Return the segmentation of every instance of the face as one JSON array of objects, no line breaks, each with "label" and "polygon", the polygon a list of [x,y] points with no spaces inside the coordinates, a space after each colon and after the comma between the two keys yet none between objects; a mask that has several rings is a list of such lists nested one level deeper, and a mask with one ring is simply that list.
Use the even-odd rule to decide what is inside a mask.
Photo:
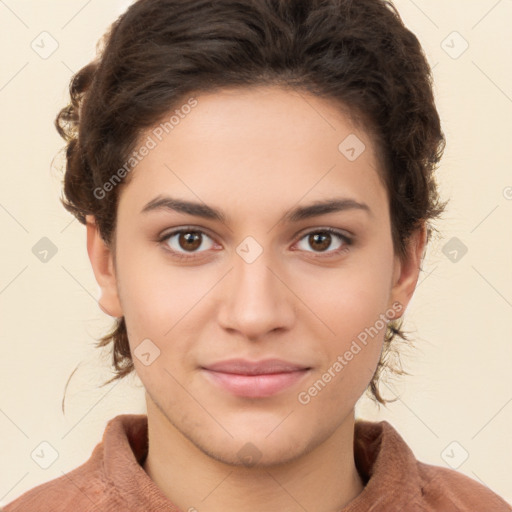
[{"label": "face", "polygon": [[[141,136],[141,146],[151,138],[156,144],[132,171],[131,180],[120,192],[117,217],[115,258],[101,243],[93,225],[89,225],[89,254],[103,293],[102,306],[114,316],[124,316],[136,370],[147,392],[148,408],[167,420],[170,427],[214,459],[238,465],[249,442],[256,447],[260,465],[290,461],[322,444],[346,422],[371,379],[380,356],[386,321],[402,315],[416,284],[422,244],[420,235],[407,260],[399,261],[393,250],[388,197],[379,173],[379,163],[371,139],[330,102],[313,96],[270,87],[226,90],[196,96],[197,105],[166,134],[155,128]],[[323,209],[317,205],[333,202]]]}]

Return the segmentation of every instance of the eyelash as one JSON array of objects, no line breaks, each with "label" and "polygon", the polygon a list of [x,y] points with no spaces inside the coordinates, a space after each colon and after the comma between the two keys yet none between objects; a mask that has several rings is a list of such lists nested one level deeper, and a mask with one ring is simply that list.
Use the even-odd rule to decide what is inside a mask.
[{"label": "eyelash", "polygon": [[[328,256],[324,256],[322,252],[316,253],[313,251],[305,251],[308,252],[312,252],[317,255],[316,258],[328,258],[337,256],[347,251],[349,247],[353,244],[353,239],[333,228],[317,228],[319,229],[312,230],[303,234],[299,240],[300,241],[312,234],[323,234],[327,233],[339,237],[343,243],[342,247],[333,251],[328,252]],[[192,232],[204,235],[211,239],[211,237],[205,232],[200,229],[192,227],[185,227],[167,233],[159,238],[158,242],[162,244],[174,236],[179,234]],[[195,258],[197,253],[190,253],[190,255],[176,251],[165,244],[165,250],[171,253],[172,256],[180,260],[190,260]]]}]

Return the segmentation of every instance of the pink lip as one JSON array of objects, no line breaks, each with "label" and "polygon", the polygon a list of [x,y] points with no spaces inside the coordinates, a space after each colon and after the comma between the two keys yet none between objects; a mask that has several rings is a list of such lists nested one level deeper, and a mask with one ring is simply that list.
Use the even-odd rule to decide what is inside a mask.
[{"label": "pink lip", "polygon": [[261,398],[270,396],[298,382],[309,372],[310,368],[289,362],[276,359],[271,359],[253,362],[240,359],[234,359],[216,363],[203,368],[206,374],[211,381],[235,395],[253,398]]}]

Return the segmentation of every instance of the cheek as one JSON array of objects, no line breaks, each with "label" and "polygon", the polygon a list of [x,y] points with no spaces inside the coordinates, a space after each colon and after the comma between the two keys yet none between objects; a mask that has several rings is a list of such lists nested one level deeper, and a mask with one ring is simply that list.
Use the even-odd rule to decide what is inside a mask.
[{"label": "cheek", "polygon": [[377,250],[372,252],[366,251],[359,253],[338,268],[327,269],[317,269],[304,275],[303,286],[305,300],[331,330],[331,335],[344,340],[354,337],[362,330],[367,327],[371,327],[387,309],[391,290],[391,284],[393,265],[392,253]]},{"label": "cheek", "polygon": [[195,274],[192,268],[180,268],[168,264],[160,251],[154,248],[148,251],[125,247],[120,244],[117,266],[120,299],[132,349],[145,338],[153,339],[161,349],[167,340],[179,341],[174,335],[181,327],[180,321],[189,315],[193,307],[205,296],[212,285],[209,280]]},{"label": "cheek", "polygon": [[[308,286],[314,291],[310,296],[312,310],[319,312],[319,316],[323,322],[321,328],[325,342],[319,350],[323,351],[323,366],[320,373],[319,387],[328,382],[329,391],[322,393],[323,397],[322,401],[335,403],[342,396],[349,401],[358,399],[371,379],[380,357],[383,341],[387,326],[386,320],[394,317],[394,312],[389,309],[389,302],[393,264],[393,253],[390,245],[386,250],[386,241],[382,240],[377,250],[360,251],[346,266],[330,270],[329,279],[322,278],[318,272],[316,276],[312,276]],[[324,325],[328,326],[329,330],[325,329]],[[315,281],[317,286],[312,286]]]}]

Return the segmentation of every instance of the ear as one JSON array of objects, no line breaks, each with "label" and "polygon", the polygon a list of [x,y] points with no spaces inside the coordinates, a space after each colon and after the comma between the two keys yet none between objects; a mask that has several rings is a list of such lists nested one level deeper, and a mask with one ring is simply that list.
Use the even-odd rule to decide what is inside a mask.
[{"label": "ear", "polygon": [[426,247],[426,243],[427,235],[425,223],[422,226],[412,233],[407,244],[407,254],[403,260],[396,254],[393,276],[393,285],[390,297],[390,305],[398,301],[402,306],[401,313],[397,318],[403,314],[409,303],[415,290],[419,276],[421,264]]},{"label": "ear", "polygon": [[103,240],[99,232],[94,216],[86,215],[87,242],[87,249],[88,253],[96,280],[101,290],[101,295],[98,300],[98,304],[103,311],[110,316],[119,318],[123,316],[122,310],[118,295],[117,284],[112,251]]}]

